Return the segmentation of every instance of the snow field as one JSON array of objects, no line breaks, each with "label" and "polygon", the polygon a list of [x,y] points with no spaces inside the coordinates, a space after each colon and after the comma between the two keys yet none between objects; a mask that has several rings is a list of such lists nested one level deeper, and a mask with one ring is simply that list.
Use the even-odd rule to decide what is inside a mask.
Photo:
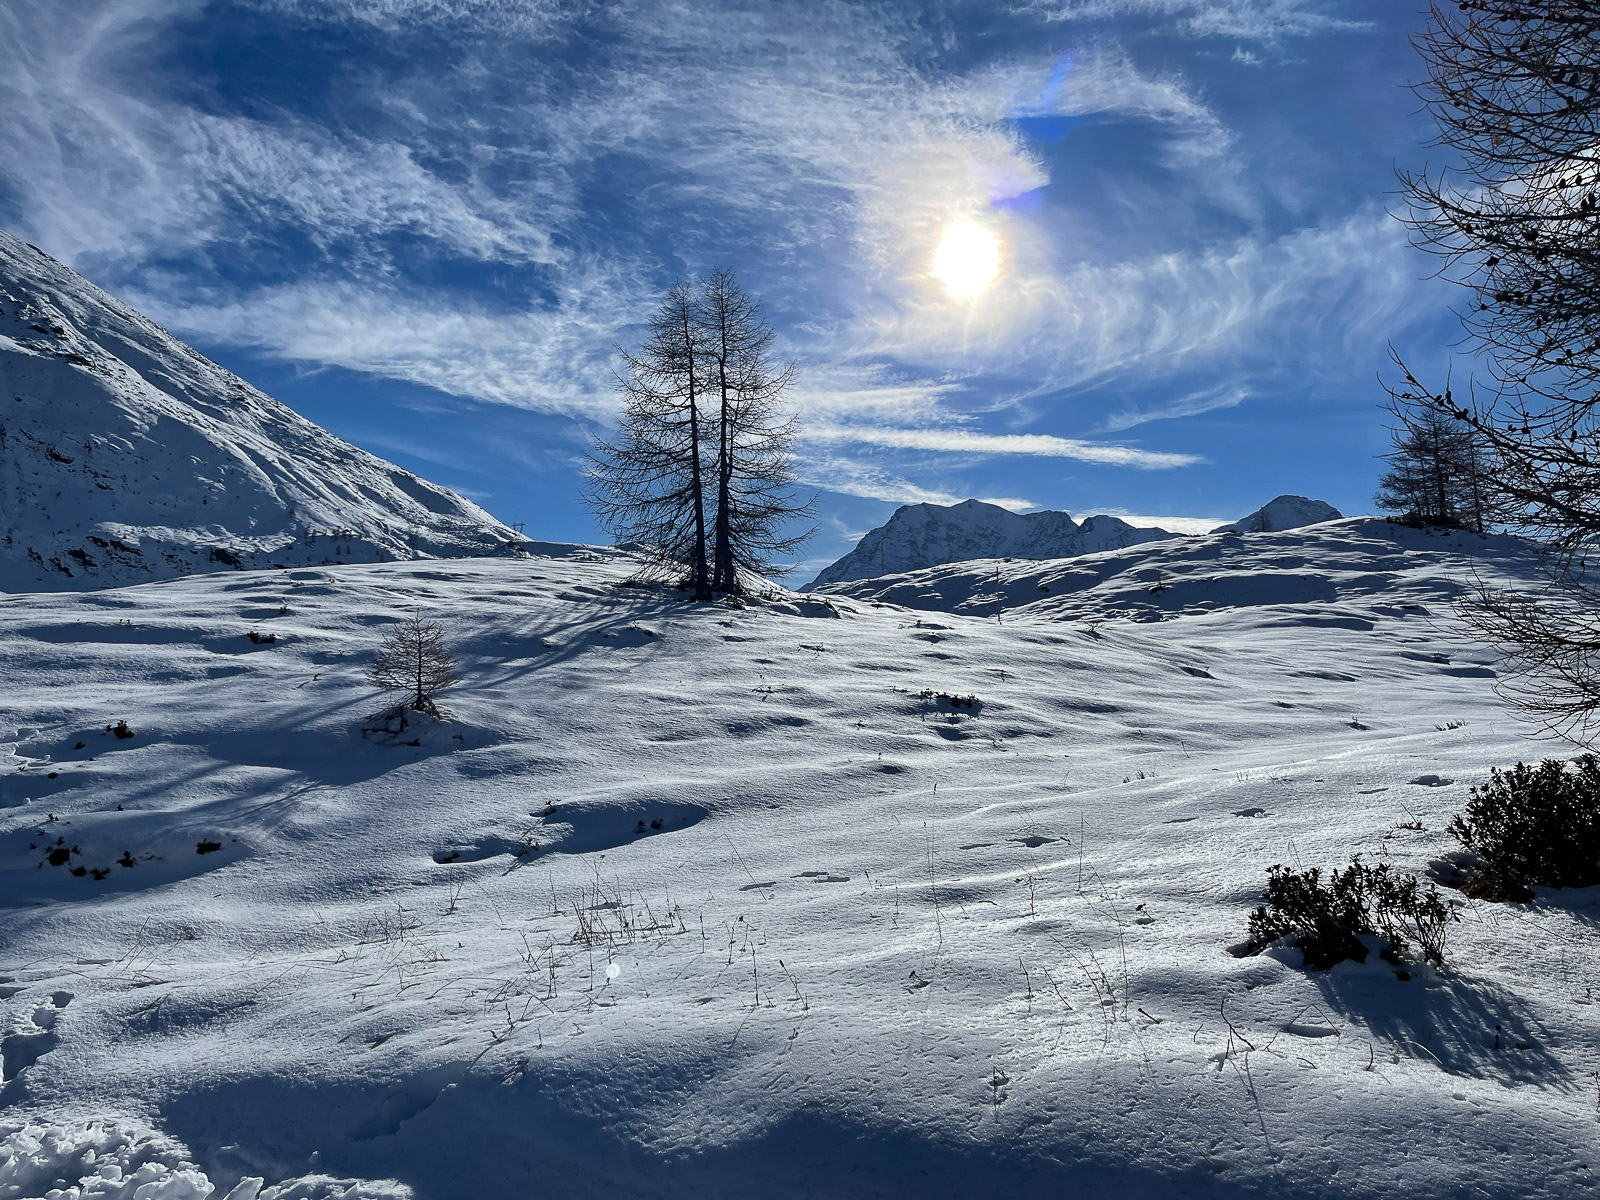
[{"label": "snow field", "polygon": [[[1527,570],[1509,547],[1432,544],[1343,522],[1307,531],[1183,542],[1160,569],[1200,585],[1226,561],[1228,585],[1149,591],[1153,546],[1061,564],[1000,564],[1000,581],[1033,602],[982,607],[993,564],[936,569],[884,585],[966,611],[916,611],[854,596],[689,607],[656,590],[627,587],[630,559],[580,548],[530,561],[462,560],[199,577],[104,592],[0,600],[0,671],[13,685],[0,713],[0,880],[6,1111],[56,1127],[92,1096],[97,1114],[164,1130],[222,1193],[248,1178],[394,1178],[418,1195],[989,1195],[1036,1186],[1145,1195],[1574,1195],[1588,1187],[1595,1148],[1594,892],[1548,893],[1531,907],[1464,903],[1444,974],[1380,961],[1307,974],[1293,950],[1233,958],[1270,863],[1335,866],[1358,852],[1419,873],[1453,848],[1442,827],[1489,766],[1561,751],[1528,743],[1492,694],[1492,666],[1447,617],[1451,578]],[[363,734],[378,703],[360,676],[386,625],[415,608],[446,623],[468,683],[444,698],[455,719]],[[1300,576],[1306,596],[1252,605],[1251,576]],[[1069,572],[1094,572],[1074,593],[1036,585]]]}]

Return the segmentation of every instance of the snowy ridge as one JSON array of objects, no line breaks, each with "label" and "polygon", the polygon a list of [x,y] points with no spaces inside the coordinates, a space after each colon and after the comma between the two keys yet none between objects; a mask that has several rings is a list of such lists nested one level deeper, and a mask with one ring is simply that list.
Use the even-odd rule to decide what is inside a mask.
[{"label": "snowy ridge", "polygon": [[[418,1200],[576,1198],[1100,1196],[1198,1200],[1587,1195],[1599,1147],[1592,1072],[1600,1070],[1593,935],[1600,889],[1540,893],[1536,905],[1500,906],[1463,898],[1443,971],[1378,958],[1308,973],[1292,948],[1234,957],[1271,863],[1341,866],[1354,852],[1425,879],[1455,847],[1443,828],[1491,766],[1539,755],[1493,695],[1495,661],[1452,620],[1447,599],[1474,567],[1489,585],[1538,577],[1518,544],[1342,521],[1302,531],[1160,543],[1067,562],[999,565],[1002,584],[1034,599],[997,613],[947,597],[938,615],[877,600],[773,593],[742,605],[685,605],[669,590],[629,585],[638,563],[618,552],[552,547],[544,555],[204,576],[96,592],[10,596],[0,609],[0,1038],[6,1043],[0,1101],[52,1136],[17,1132],[2,1146],[59,1179],[81,1162],[78,1113],[160,1130],[164,1166],[224,1195],[245,1180],[395,1180]],[[444,622],[466,682],[445,697],[455,718],[382,733],[363,673],[388,624],[416,610]],[[901,588],[963,578],[974,597],[994,563],[903,576]]]},{"label": "snowy ridge", "polygon": [[1322,522],[1341,519],[1343,514],[1326,502],[1293,495],[1281,495],[1238,521],[1217,527],[1213,533],[1236,532],[1244,533],[1267,532],[1279,532]]},{"label": "snowy ridge", "polygon": [[1021,514],[971,498],[952,507],[925,503],[899,507],[884,525],[867,533],[852,551],[823,570],[807,587],[811,588],[909,571],[944,563],[983,558],[1009,557],[1033,559],[1061,558],[1183,536],[1165,530],[1132,526],[1116,517],[1096,515],[1077,523],[1067,513],[1050,510]]},{"label": "snowy ridge", "polygon": [[98,588],[221,569],[502,553],[518,536],[473,503],[336,438],[214,363],[42,252],[0,232],[0,522],[0,592]]},{"label": "snowy ridge", "polygon": [[1358,600],[1397,611],[1407,605],[1446,610],[1472,573],[1489,563],[1519,574],[1534,572],[1538,553],[1521,539],[1443,530],[1416,530],[1378,518],[1349,518],[1275,533],[1244,535],[1231,531],[1050,562],[1027,562],[993,559],[948,564],[899,575],[835,585],[825,592],[922,610],[984,616],[1008,614],[1050,619],[1121,619],[1145,622],[1236,608],[1281,607],[1292,621],[1318,609]]}]

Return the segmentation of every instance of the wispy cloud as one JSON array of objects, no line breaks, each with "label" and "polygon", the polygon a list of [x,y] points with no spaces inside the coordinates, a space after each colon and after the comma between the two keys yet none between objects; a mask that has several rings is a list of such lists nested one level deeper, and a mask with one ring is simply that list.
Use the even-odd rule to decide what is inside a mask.
[{"label": "wispy cloud", "polygon": [[[614,414],[610,361],[671,280],[729,262],[764,296],[802,373],[792,398],[808,418],[807,468],[818,487],[893,502],[961,500],[958,457],[1031,456],[1148,470],[1197,464],[1202,457],[1055,435],[1049,422],[1108,433],[1239,404],[1252,388],[1248,376],[1293,344],[1306,370],[1341,364],[1350,346],[1392,337],[1422,308],[1401,230],[1377,207],[1285,217],[1250,171],[1213,93],[1183,70],[1151,67],[1099,20],[1137,18],[1147,30],[1233,40],[1269,61],[1278,42],[1361,28],[1332,0],[1075,0],[984,13],[1013,22],[1005,49],[985,57],[921,5],[803,6],[710,0],[673,9],[627,0],[595,7],[548,0],[240,0],[240,12],[326,46],[382,47],[366,57],[329,53],[313,82],[337,103],[309,104],[310,87],[243,101],[198,77],[172,78],[166,40],[217,15],[208,0],[78,0],[0,7],[0,206],[31,239],[109,283],[181,333],[313,366],[335,366],[591,423]],[[1018,130],[1019,96],[1044,113],[1111,127],[1148,153],[1139,178],[1117,178],[1100,213],[1073,204],[1074,186],[1108,168],[1049,153]],[[976,304],[954,304],[930,276],[934,246],[954,218],[985,220],[1004,242],[1004,275]],[[1121,406],[1108,417],[1074,407],[1090,388]],[[1197,391],[1192,374],[1226,369],[1229,384]],[[1173,402],[1149,396],[1188,373]],[[1042,216],[1024,203],[1047,195],[1056,208]],[[1136,215],[1160,237],[1125,233]]]},{"label": "wispy cloud", "polygon": [[1252,396],[1248,389],[1230,385],[1223,385],[1194,392],[1171,401],[1137,409],[1126,408],[1109,416],[1102,427],[1105,432],[1118,432],[1154,421],[1187,417],[1238,406]]},{"label": "wispy cloud", "polygon": [[1197,37],[1218,36],[1268,43],[1294,37],[1305,37],[1321,33],[1362,31],[1370,27],[1369,22],[1336,15],[1336,0],[1035,0],[1026,7],[1059,20],[1099,20],[1132,15],[1169,19],[1173,29]]},{"label": "wispy cloud", "polygon": [[1132,512],[1120,507],[1090,506],[1079,508],[1080,515],[1102,515],[1113,516],[1135,527],[1164,529],[1174,533],[1191,534],[1207,533],[1235,518],[1144,514]]},{"label": "wispy cloud", "polygon": [[1162,469],[1189,466],[1201,461],[1196,455],[1147,451],[1125,446],[1084,441],[1040,434],[987,434],[963,430],[931,428],[892,428],[858,425],[847,426],[810,423],[802,427],[803,440],[827,444],[863,444],[896,449],[977,454],[1025,455],[1149,469]]},{"label": "wispy cloud", "polygon": [[962,309],[909,290],[865,319],[857,353],[921,363],[935,369],[993,372],[1042,395],[1140,371],[1148,378],[1242,353],[1276,354],[1285,340],[1295,339],[1300,361],[1341,354],[1340,341],[1328,339],[1328,314],[1336,312],[1344,341],[1381,340],[1415,319],[1426,287],[1408,256],[1404,230],[1375,206],[1349,217],[1275,237],[1245,236],[1224,244],[1110,263],[1082,262],[1059,267],[1031,230],[1016,229],[1012,270],[981,303]]}]

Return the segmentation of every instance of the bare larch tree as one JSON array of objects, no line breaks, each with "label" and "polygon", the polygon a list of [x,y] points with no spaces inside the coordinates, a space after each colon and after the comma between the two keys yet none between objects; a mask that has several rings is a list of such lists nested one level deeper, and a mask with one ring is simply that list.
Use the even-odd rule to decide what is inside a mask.
[{"label": "bare larch tree", "polygon": [[811,512],[810,501],[796,500],[793,447],[797,427],[782,409],[782,395],[794,377],[793,366],[774,364],[771,348],[775,336],[754,297],[741,288],[731,270],[712,271],[696,288],[677,284],[651,320],[647,337],[637,355],[619,349],[623,365],[616,376],[624,407],[614,437],[597,440],[590,454],[585,498],[605,529],[620,541],[636,543],[661,573],[683,576],[698,600],[743,590],[745,576],[766,573],[808,537],[809,530],[794,532],[793,523]]},{"label": "bare larch tree", "polygon": [[665,572],[686,570],[695,600],[710,600],[712,584],[709,570],[704,448],[707,429],[702,407],[703,375],[708,369],[696,299],[687,285],[675,285],[649,323],[647,338],[637,355],[618,348],[623,363],[615,378],[624,403],[615,438],[597,441],[590,453],[585,499],[605,529],[619,541],[636,543]]},{"label": "bare larch tree", "polygon": [[1414,243],[1441,259],[1443,275],[1465,288],[1470,298],[1459,314],[1486,372],[1465,398],[1425,384],[1403,363],[1391,390],[1396,402],[1469,425],[1492,460],[1504,524],[1545,546],[1548,586],[1536,592],[1507,593],[1483,587],[1464,609],[1471,624],[1504,653],[1512,673],[1505,694],[1552,729],[1577,737],[1591,736],[1600,720],[1600,582],[1590,561],[1600,548],[1600,163],[1600,7],[1588,0],[1434,0],[1427,28],[1414,39],[1428,76],[1415,90],[1438,123],[1438,144],[1452,152],[1453,166],[1438,172],[1401,173]]},{"label": "bare larch tree", "polygon": [[714,590],[730,594],[742,591],[742,574],[762,575],[771,571],[779,558],[795,551],[809,537],[811,529],[793,531],[792,522],[811,513],[813,503],[796,499],[793,448],[797,425],[782,412],[781,397],[795,375],[793,364],[777,365],[771,355],[774,331],[762,314],[760,303],[740,286],[733,272],[724,268],[713,271],[701,284],[697,303],[708,349],[717,415],[715,528],[712,561]]},{"label": "bare larch tree", "polygon": [[419,613],[413,615],[392,627],[369,669],[368,680],[382,690],[407,693],[408,698],[402,706],[435,715],[440,713],[434,698],[438,693],[459,683],[458,662],[446,647],[444,630],[438,623],[422,619]]}]

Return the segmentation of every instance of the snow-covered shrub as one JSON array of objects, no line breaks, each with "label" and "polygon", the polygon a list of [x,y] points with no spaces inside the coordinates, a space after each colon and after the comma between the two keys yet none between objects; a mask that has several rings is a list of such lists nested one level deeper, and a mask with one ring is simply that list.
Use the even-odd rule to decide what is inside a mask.
[{"label": "snow-covered shrub", "polygon": [[1364,962],[1368,951],[1357,935],[1373,932],[1359,885],[1361,878],[1350,871],[1332,871],[1325,886],[1318,867],[1300,873],[1276,863],[1268,870],[1268,883],[1262,904],[1249,916],[1248,941],[1251,952],[1258,952],[1284,937],[1291,935],[1309,967],[1322,970],[1347,959]]},{"label": "snow-covered shrub", "polygon": [[1454,817],[1448,831],[1481,861],[1469,874],[1463,892],[1490,900],[1531,900],[1531,886],[1578,887],[1600,883],[1600,759],[1586,754],[1569,763],[1550,758],[1535,768],[1519,763],[1507,772],[1492,768],[1489,784],[1472,788],[1465,812]]},{"label": "snow-covered shrub", "polygon": [[1442,965],[1448,925],[1458,917],[1433,886],[1423,893],[1416,878],[1392,871],[1387,863],[1375,867],[1362,863],[1358,856],[1344,870],[1332,869],[1325,885],[1319,868],[1298,872],[1278,864],[1269,868],[1265,902],[1249,918],[1247,947],[1256,954],[1281,938],[1292,936],[1308,967],[1324,970],[1346,959],[1365,962],[1368,951],[1360,936],[1375,935],[1389,943],[1386,957],[1398,958],[1414,942],[1427,962]]}]

